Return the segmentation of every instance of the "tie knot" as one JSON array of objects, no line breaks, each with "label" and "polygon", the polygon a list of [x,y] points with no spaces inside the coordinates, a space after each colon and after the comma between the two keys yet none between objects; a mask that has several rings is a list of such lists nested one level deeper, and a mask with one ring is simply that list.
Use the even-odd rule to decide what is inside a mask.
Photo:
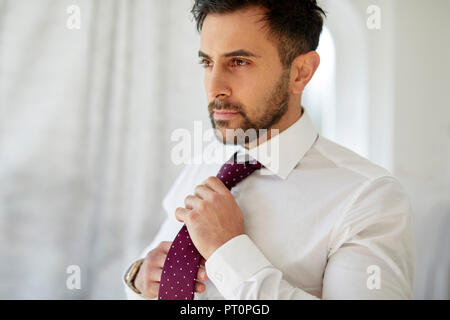
[{"label": "tie knot", "polygon": [[255,160],[251,161],[247,161],[245,164],[248,166],[249,166],[255,170],[261,169],[263,167],[261,163]]},{"label": "tie knot", "polygon": [[217,176],[230,190],[237,184],[243,180],[255,171],[261,169],[263,166],[259,162],[254,159],[243,159],[237,160],[237,151],[221,168]]},{"label": "tie knot", "polygon": [[233,156],[225,163],[234,166],[240,165],[243,166],[248,166],[255,169],[260,169],[264,166],[263,165],[255,159],[250,157],[248,154],[243,154],[239,157],[238,152],[234,152]]}]

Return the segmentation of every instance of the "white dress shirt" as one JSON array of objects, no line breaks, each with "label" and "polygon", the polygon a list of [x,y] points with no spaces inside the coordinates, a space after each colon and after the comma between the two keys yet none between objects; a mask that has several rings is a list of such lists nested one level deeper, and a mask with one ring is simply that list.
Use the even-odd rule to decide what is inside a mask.
[{"label": "white dress shirt", "polygon": [[[162,241],[172,241],[182,226],[175,218],[175,208],[184,206],[184,198],[193,192],[194,188],[210,176],[216,176],[222,164],[237,150],[240,157],[247,153],[266,167],[249,176],[231,190],[244,216],[245,234],[232,239],[216,250],[206,262],[206,269],[209,279],[204,293],[194,295],[196,299],[411,299],[413,294],[413,265],[415,250],[412,215],[409,201],[400,183],[389,172],[351,151],[319,135],[315,129],[306,111],[297,122],[277,136],[279,146],[278,161],[273,161],[275,151],[268,150],[266,142],[249,151],[239,146],[225,146],[217,142],[224,151],[223,162],[208,164],[187,164],[162,202],[168,217],[153,241],[136,260],[158,245]],[[128,299],[148,299],[135,293],[124,285]]]}]

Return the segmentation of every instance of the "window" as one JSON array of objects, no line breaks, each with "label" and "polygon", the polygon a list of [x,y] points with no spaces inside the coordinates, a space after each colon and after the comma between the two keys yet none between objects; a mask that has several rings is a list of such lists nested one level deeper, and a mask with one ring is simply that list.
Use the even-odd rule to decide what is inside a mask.
[{"label": "window", "polygon": [[321,58],[320,65],[304,92],[302,104],[310,115],[315,126],[320,134],[332,140],[336,139],[334,127],[335,122],[336,86],[335,47],[333,38],[328,28],[324,26],[317,51]]}]

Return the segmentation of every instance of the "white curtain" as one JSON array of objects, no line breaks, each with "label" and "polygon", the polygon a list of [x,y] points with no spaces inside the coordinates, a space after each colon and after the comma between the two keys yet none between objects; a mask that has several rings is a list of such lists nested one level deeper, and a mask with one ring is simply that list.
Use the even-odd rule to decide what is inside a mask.
[{"label": "white curtain", "polygon": [[[121,276],[128,263],[138,255],[152,239],[164,217],[161,201],[181,167],[170,162],[170,133],[176,128],[185,127],[189,130],[193,120],[207,121],[207,109],[202,86],[202,72],[197,62],[196,53],[199,48],[199,37],[189,13],[191,1],[119,0],[0,0],[0,299],[124,299]],[[72,265],[80,266],[82,288],[70,290],[66,287],[67,268]],[[69,29],[66,24],[71,15],[66,8],[76,5],[80,10],[80,29]]]},{"label": "white curtain", "polygon": [[[197,63],[199,38],[189,12],[194,0],[0,0],[0,299],[125,299],[120,278],[128,264],[149,244],[164,218],[161,201],[182,167],[170,162],[171,149],[177,143],[170,140],[171,133],[179,127],[193,131],[193,120],[203,120],[203,128],[210,128],[206,100],[202,83],[203,71]],[[404,171],[402,178],[413,202],[417,228],[416,298],[445,298],[449,297],[448,212],[448,183],[445,156],[431,152],[433,145],[448,145],[444,134],[433,136],[436,128],[447,128],[446,101],[436,84],[423,77],[423,87],[438,103],[433,104],[434,121],[423,122],[421,115],[422,100],[414,100],[404,70],[412,70],[402,56],[405,52],[421,66],[428,52],[419,48],[413,32],[404,40],[407,30],[432,30],[436,38],[441,37],[439,25],[410,21],[408,11],[403,10],[411,1],[397,1],[391,11],[391,1],[382,0],[384,28],[376,36],[364,26],[368,1],[350,0],[337,3],[323,0],[329,8],[327,23],[333,37],[336,51],[336,109],[331,128],[321,115],[334,107],[325,104],[334,98],[314,97],[314,88],[305,98],[305,106],[325,133],[334,131],[338,142],[346,144],[350,133],[368,144],[370,159],[390,169],[414,160],[415,170]],[[77,265],[81,272],[81,289],[67,289],[67,267]],[[367,105],[371,140],[359,133],[362,113],[352,117],[352,112]],[[80,8],[81,28],[73,30],[66,28],[71,5]],[[370,50],[355,49],[349,29],[370,45]],[[449,1],[439,0],[433,12],[446,13]],[[432,65],[436,71],[431,78],[445,80],[441,65]],[[429,135],[419,144],[411,144],[409,140],[419,133]],[[422,13],[426,4],[417,0],[411,8]],[[412,155],[431,155],[430,165]],[[392,156],[390,145],[402,146],[396,154],[401,161]],[[355,58],[369,61],[363,73]],[[364,103],[366,86],[372,97],[370,104]],[[439,51],[443,57],[450,47],[445,42]],[[358,151],[359,142],[347,145]],[[401,41],[390,40],[395,31]],[[448,21],[428,16],[429,21]],[[347,27],[356,21],[359,29]],[[429,177],[433,173],[441,174],[436,179]]]}]

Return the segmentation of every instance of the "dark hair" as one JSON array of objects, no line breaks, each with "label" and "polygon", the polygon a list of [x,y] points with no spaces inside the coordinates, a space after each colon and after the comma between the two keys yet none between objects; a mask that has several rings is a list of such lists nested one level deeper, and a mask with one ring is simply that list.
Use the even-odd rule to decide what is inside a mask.
[{"label": "dark hair", "polygon": [[197,29],[200,34],[205,18],[210,13],[216,13],[220,14],[231,13],[241,9],[245,9],[251,6],[259,6],[267,9],[261,21],[267,21],[269,28],[269,36],[276,43],[280,57],[281,62],[284,68],[289,68],[296,57],[307,52],[317,49],[323,25],[323,19],[322,14],[326,17],[325,13],[318,5],[316,0],[196,0],[191,11],[197,23]]}]

